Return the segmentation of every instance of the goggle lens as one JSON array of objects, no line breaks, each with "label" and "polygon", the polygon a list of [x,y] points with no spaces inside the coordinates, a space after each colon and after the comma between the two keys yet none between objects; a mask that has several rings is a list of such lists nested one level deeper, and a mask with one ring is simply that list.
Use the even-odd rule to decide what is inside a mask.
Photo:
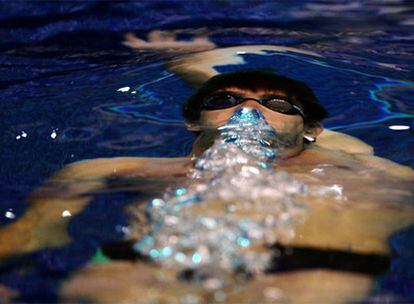
[{"label": "goggle lens", "polygon": [[215,95],[210,97],[206,99],[203,103],[204,108],[208,110],[221,109],[230,107],[234,106],[238,104],[238,101],[236,97],[232,95],[225,94],[221,94],[219,95]]},{"label": "goggle lens", "polygon": [[288,102],[282,99],[271,98],[273,99],[265,100],[263,101],[263,105],[272,110],[278,112],[283,113],[287,113],[293,109],[293,105]]}]

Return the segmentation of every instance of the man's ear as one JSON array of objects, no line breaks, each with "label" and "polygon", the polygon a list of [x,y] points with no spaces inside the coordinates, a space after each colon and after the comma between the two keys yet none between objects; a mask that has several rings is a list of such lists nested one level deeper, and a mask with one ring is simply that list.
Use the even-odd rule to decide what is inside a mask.
[{"label": "man's ear", "polygon": [[312,123],[308,123],[305,128],[305,132],[304,136],[307,137],[315,139],[312,141],[315,141],[317,137],[323,130],[324,129],[322,124],[319,122],[310,122]]},{"label": "man's ear", "polygon": [[186,121],[185,124],[188,130],[191,131],[201,131],[201,127],[199,123],[197,122],[190,122]]}]

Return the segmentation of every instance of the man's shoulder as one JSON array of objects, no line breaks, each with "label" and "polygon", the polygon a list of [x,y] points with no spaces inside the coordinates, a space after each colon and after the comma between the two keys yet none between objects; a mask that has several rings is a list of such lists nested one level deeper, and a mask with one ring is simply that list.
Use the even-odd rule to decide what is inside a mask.
[{"label": "man's shoulder", "polygon": [[357,138],[347,134],[330,130],[324,129],[324,131],[319,135],[315,144],[316,146],[332,150],[345,152],[351,154],[363,154],[374,155],[373,147],[369,145],[363,141]]},{"label": "man's shoulder", "polygon": [[355,173],[363,171],[376,172],[385,177],[406,179],[410,180],[414,180],[414,170],[410,167],[399,164],[390,160],[379,157],[371,154],[361,153],[349,153],[342,150],[334,150],[318,146],[313,146],[306,149],[298,156],[286,161],[286,166],[300,166],[302,169],[315,167],[319,165],[329,165],[340,168],[345,168]]}]

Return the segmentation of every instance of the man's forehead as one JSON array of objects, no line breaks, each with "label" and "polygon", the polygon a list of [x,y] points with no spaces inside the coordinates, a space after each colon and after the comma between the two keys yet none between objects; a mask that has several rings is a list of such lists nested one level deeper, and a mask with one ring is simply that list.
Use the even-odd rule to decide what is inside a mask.
[{"label": "man's forehead", "polygon": [[283,90],[271,89],[256,89],[258,90],[245,89],[237,87],[231,86],[233,87],[228,87],[220,89],[214,92],[214,93],[225,92],[232,92],[244,95],[246,94],[253,93],[260,95],[270,95],[287,96],[286,92],[282,91]]}]

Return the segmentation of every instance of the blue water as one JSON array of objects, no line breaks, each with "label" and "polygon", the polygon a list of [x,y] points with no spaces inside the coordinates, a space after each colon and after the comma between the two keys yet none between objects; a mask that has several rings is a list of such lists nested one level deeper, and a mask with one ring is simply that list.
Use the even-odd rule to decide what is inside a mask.
[{"label": "blue water", "polygon": [[[319,53],[320,58],[294,53],[269,53],[265,56],[244,54],[245,65],[216,67],[220,72],[251,67],[272,67],[276,72],[307,82],[331,114],[324,126],[361,138],[374,147],[377,155],[414,167],[413,117],[414,67],[414,4],[410,1],[245,1],[232,1],[204,1],[80,2],[0,2],[0,98],[1,102],[0,167],[0,224],[5,225],[15,220],[4,215],[9,211],[19,217],[27,206],[26,196],[65,164],[88,158],[119,156],[138,156],[171,157],[187,155],[195,138],[183,125],[181,106],[192,91],[181,79],[165,70],[164,64],[177,55],[154,51],[132,51],[121,44],[123,33],[131,31],[143,39],[151,29],[176,30],[180,39],[188,40],[202,28],[219,47],[255,44],[271,44],[288,46]],[[118,193],[117,199],[95,198],[107,203],[108,210],[94,203],[69,225],[76,242],[64,248],[37,252],[23,259],[1,266],[0,282],[19,290],[23,301],[54,301],[57,284],[71,271],[86,263],[101,244],[120,237],[115,227],[126,220],[118,208],[132,199],[125,193]],[[404,266],[414,256],[406,254],[409,244],[403,234],[395,238],[396,255],[393,271],[378,292],[392,292],[405,297],[414,296],[408,280],[413,280],[413,272]],[[100,233],[102,225],[93,225],[83,234],[85,221],[93,222],[97,219],[108,219],[104,236]],[[410,126],[409,130],[395,131],[388,128],[393,125]],[[116,91],[125,86],[132,87],[129,92]]]}]

